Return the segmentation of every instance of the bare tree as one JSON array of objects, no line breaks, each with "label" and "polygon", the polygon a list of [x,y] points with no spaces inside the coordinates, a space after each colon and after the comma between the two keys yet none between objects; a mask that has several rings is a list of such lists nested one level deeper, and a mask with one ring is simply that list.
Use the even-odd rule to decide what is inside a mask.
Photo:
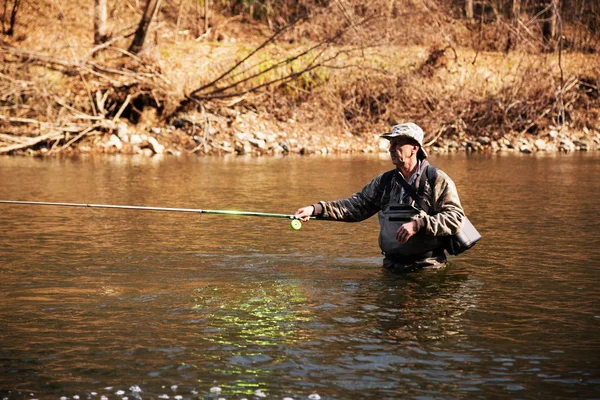
[{"label": "bare tree", "polygon": [[508,51],[512,48],[517,48],[518,44],[520,32],[520,26],[519,22],[521,11],[521,0],[512,0],[510,12],[510,18],[513,30],[509,32],[507,42],[506,51]]},{"label": "bare tree", "polygon": [[558,28],[560,9],[560,0],[552,0],[551,2],[550,13],[551,13],[550,18],[550,31],[552,40],[556,40],[557,38]]},{"label": "bare tree", "polygon": [[542,32],[544,41],[547,46],[549,50],[553,50],[555,47],[557,36],[557,27],[559,22],[560,14],[560,0],[550,0],[549,4],[548,4],[544,10],[544,21],[542,27]]},{"label": "bare tree", "polygon": [[204,0],[204,31],[205,33],[208,31],[209,25],[209,1],[211,0]]},{"label": "bare tree", "polygon": [[145,39],[151,23],[158,11],[160,6],[161,0],[147,0],[146,6],[141,20],[136,32],[132,43],[128,50],[134,54],[139,54],[143,50],[144,46]]},{"label": "bare tree", "polygon": [[474,16],[474,7],[473,0],[466,0],[465,3],[465,12],[466,16],[469,21],[473,20]]},{"label": "bare tree", "polygon": [[94,45],[98,45],[104,43],[107,38],[107,0],[94,0]]},{"label": "bare tree", "polygon": [[512,0],[511,11],[511,19],[514,21],[518,20],[520,16],[521,10],[521,0]]},{"label": "bare tree", "polygon": [[5,0],[3,9],[2,20],[2,32],[7,35],[10,36],[14,35],[14,29],[16,22],[16,18],[19,7],[22,0],[13,0],[12,8],[10,14],[10,18],[9,25],[8,29],[5,29],[5,22],[8,6],[9,0]]}]

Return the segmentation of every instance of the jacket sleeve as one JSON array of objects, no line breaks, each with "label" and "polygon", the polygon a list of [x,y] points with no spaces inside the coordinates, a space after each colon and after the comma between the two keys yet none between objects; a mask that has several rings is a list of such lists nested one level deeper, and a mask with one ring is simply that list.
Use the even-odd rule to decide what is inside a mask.
[{"label": "jacket sleeve", "polygon": [[331,220],[347,222],[358,222],[366,219],[377,213],[381,207],[381,197],[383,193],[383,188],[381,188],[381,180],[383,173],[365,185],[361,191],[356,193],[347,199],[332,201],[320,201],[315,207],[316,214],[321,218]]},{"label": "jacket sleeve", "polygon": [[423,215],[423,223],[418,223],[424,227],[426,233],[435,236],[445,236],[457,234],[462,228],[465,215],[459,199],[456,187],[454,183],[447,174],[438,169],[436,178],[432,189],[433,209],[433,215]]}]

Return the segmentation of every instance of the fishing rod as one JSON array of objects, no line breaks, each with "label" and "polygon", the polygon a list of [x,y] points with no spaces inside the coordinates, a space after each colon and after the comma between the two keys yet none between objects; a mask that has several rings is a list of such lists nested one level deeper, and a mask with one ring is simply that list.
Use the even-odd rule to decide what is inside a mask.
[{"label": "fishing rod", "polygon": [[[289,214],[285,214],[245,211],[227,210],[192,209],[190,208],[175,208],[159,207],[137,206],[117,205],[97,204],[72,203],[52,202],[17,201],[6,200],[0,200],[0,204],[33,205],[59,206],[68,207],[104,208],[109,209],[139,210],[150,211],[177,212],[182,212],[206,214],[242,216],[267,217],[276,218],[291,219],[291,227],[295,230],[299,230],[302,225],[300,220],[297,216]],[[309,219],[315,219],[314,216]]]}]

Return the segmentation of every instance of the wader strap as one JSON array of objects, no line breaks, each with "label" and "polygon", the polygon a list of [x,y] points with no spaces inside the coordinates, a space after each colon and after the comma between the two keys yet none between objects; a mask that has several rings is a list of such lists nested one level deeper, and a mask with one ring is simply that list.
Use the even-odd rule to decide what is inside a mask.
[{"label": "wader strap", "polygon": [[428,213],[431,206],[424,198],[424,180],[426,179],[431,183],[431,177],[429,173],[430,168],[436,168],[429,164],[427,160],[422,161],[420,175],[421,173],[420,179],[418,183],[419,187],[418,191],[405,180],[403,176],[399,173],[397,179],[404,189],[409,195],[419,206],[423,210]]}]

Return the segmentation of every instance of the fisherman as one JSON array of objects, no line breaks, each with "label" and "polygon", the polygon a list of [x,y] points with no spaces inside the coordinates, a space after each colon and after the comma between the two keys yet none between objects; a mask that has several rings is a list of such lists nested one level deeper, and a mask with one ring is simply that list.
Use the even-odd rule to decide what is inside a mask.
[{"label": "fisherman", "polygon": [[380,225],[379,245],[384,255],[383,266],[387,269],[400,272],[408,272],[423,269],[437,269],[446,266],[446,256],[444,252],[444,237],[457,234],[461,230],[465,216],[457,192],[455,185],[446,173],[428,164],[426,152],[423,148],[424,131],[416,124],[409,122],[394,126],[391,132],[382,134],[381,137],[390,140],[389,153],[395,169],[379,175],[366,185],[361,191],[346,199],[334,201],[323,201],[298,209],[295,214],[301,221],[307,221],[312,215],[322,219],[350,222],[358,222],[366,219],[378,212]]}]

